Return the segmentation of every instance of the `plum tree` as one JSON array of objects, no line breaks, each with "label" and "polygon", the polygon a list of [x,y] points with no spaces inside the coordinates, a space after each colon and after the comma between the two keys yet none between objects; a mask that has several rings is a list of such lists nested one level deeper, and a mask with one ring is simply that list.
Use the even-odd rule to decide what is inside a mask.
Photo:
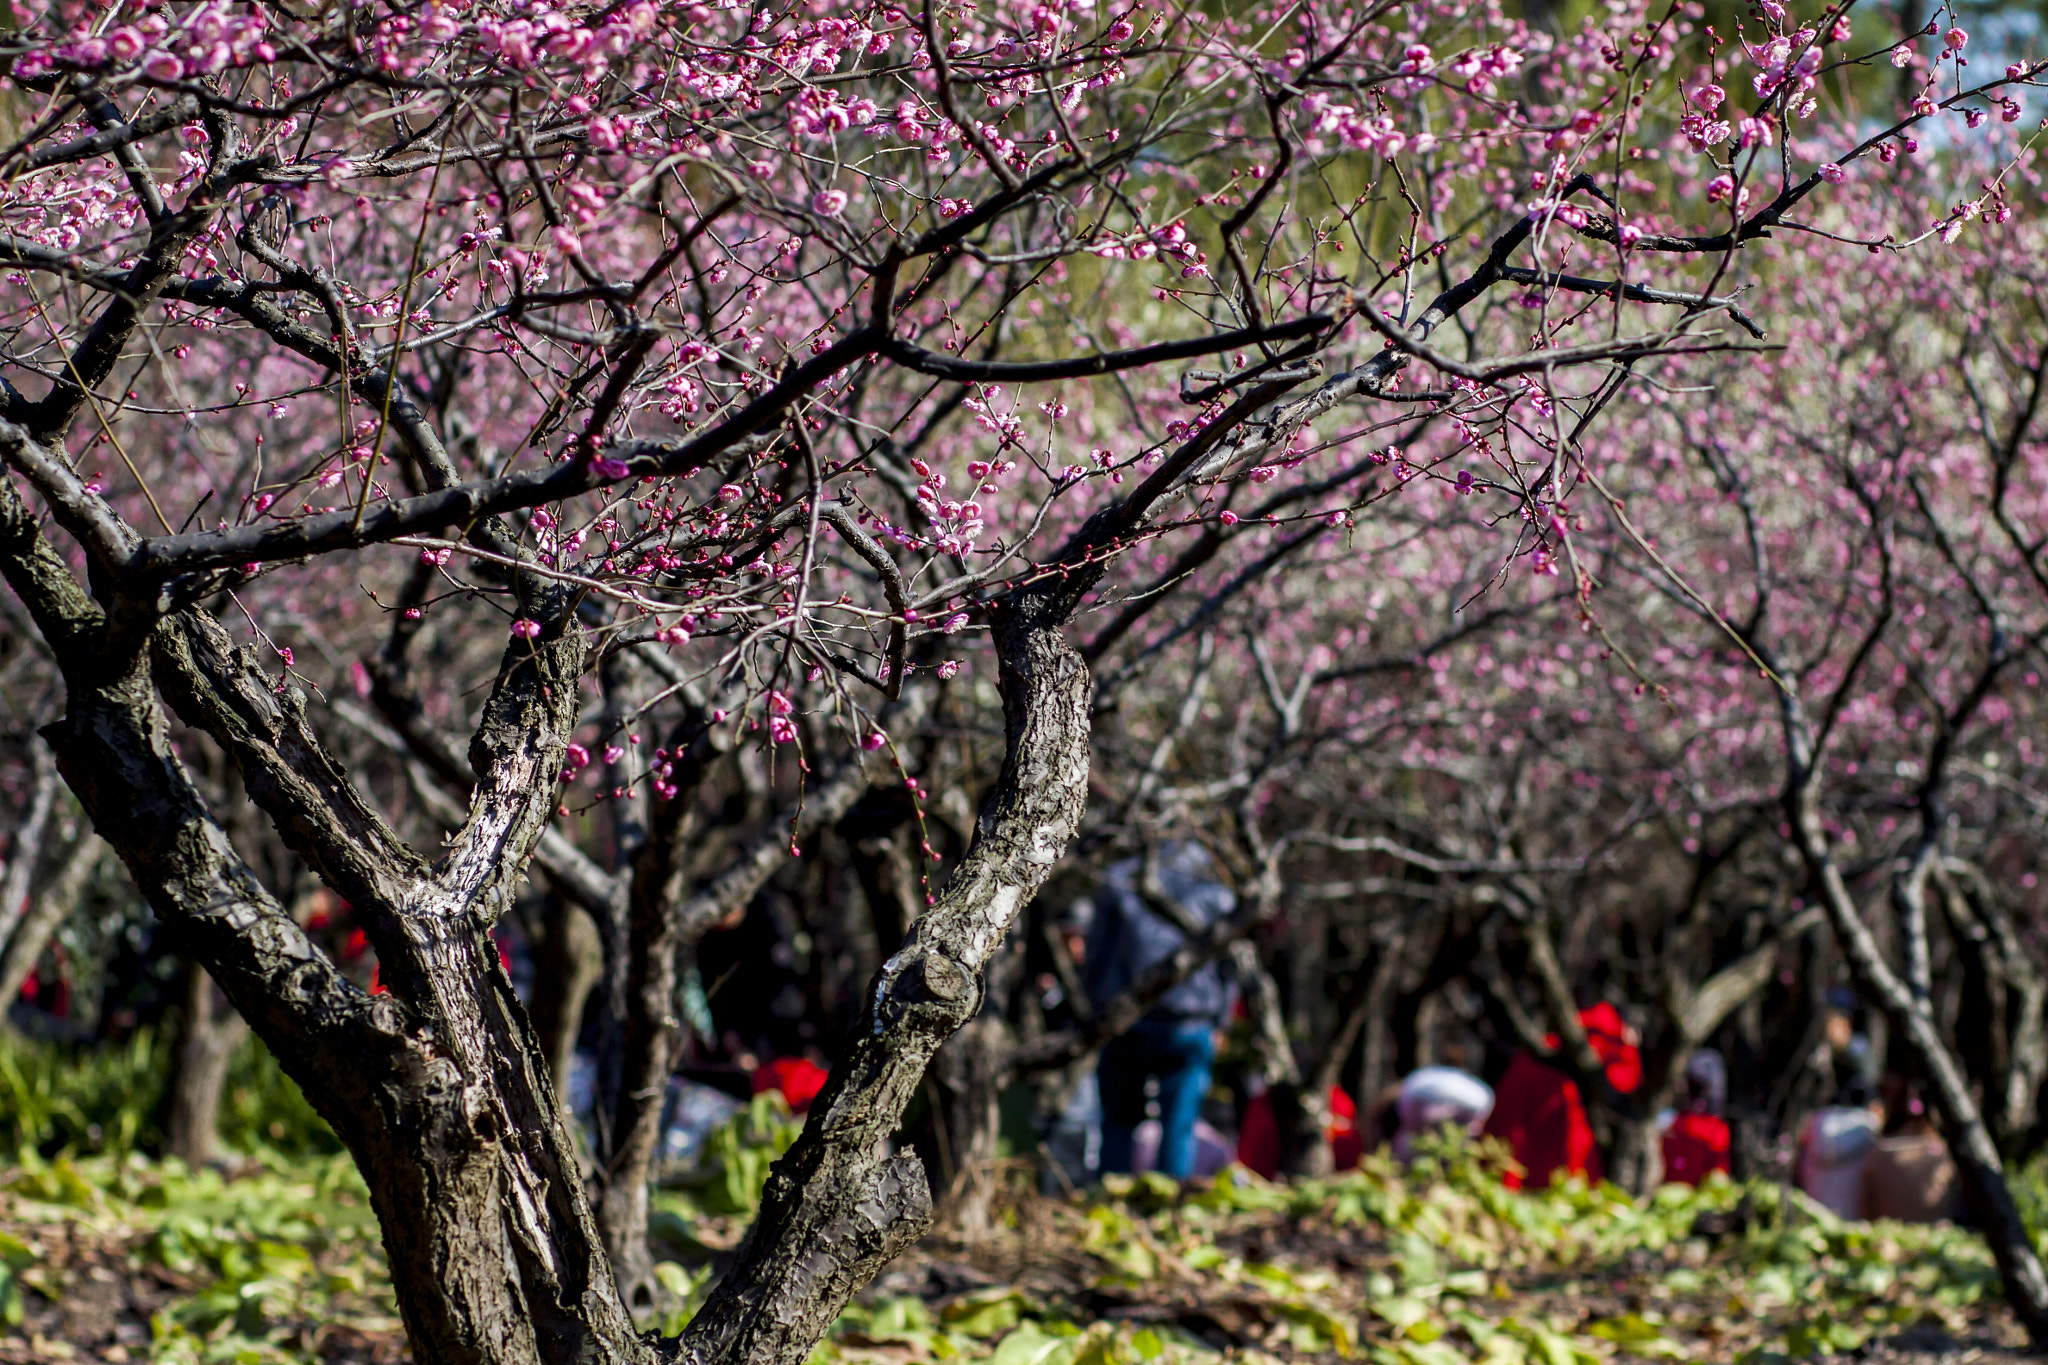
[{"label": "plum tree", "polygon": [[[2015,123],[2041,64],[1976,79],[1962,30],[1860,29],[1846,2],[1802,19],[1767,1],[1725,34],[1688,7],[1617,3],[1567,32],[1509,18],[1497,4],[1254,5],[1218,11],[1084,0],[911,9],[860,1],[662,8],[404,0],[303,12],[270,3],[56,4],[4,43],[12,131],[0,209],[8,383],[0,393],[0,569],[61,677],[62,712],[41,730],[68,785],[164,924],[172,927],[334,1127],[365,1173],[383,1229],[407,1330],[422,1361],[802,1361],[864,1282],[930,1218],[918,1159],[890,1148],[937,1049],[981,1008],[984,971],[1079,829],[1088,803],[1096,666],[1160,604],[1200,580],[1207,611],[1274,579],[1292,556],[1318,557],[1339,613],[1362,593],[1565,568],[1590,611],[1592,574],[1572,540],[1592,432],[1624,396],[1766,346],[1742,263],[1777,232],[1826,232],[1835,258],[1991,232],[2026,198]],[[1003,761],[933,902],[862,996],[862,1017],[749,1233],[680,1342],[642,1338],[630,1307],[645,1288],[645,1177],[675,1026],[677,955],[877,785],[903,784],[903,744],[950,688],[994,686],[1003,714]],[[591,910],[603,941],[612,1046],[589,1189],[536,1037],[487,934],[536,866]],[[173,720],[230,762],[286,849],[355,910],[379,959],[378,990],[363,991],[314,944],[230,833],[174,743]],[[1931,125],[1994,167],[1980,191],[1938,206],[1872,190]],[[730,779],[769,799],[774,815],[705,848],[706,784]],[[1890,54],[1911,102],[1896,119],[1866,122],[1866,67]],[[1304,697],[1357,666],[1337,653],[1279,697],[1296,743]],[[422,850],[390,812],[403,789],[445,833]],[[2031,1250],[2007,1247],[2017,1299],[2048,1306]],[[1364,523],[1405,528],[1377,560],[1337,549]],[[1375,580],[1383,564],[1417,564],[1418,585]],[[333,699],[297,656],[324,651]],[[1081,645],[1068,637],[1084,611],[1104,618]]]}]

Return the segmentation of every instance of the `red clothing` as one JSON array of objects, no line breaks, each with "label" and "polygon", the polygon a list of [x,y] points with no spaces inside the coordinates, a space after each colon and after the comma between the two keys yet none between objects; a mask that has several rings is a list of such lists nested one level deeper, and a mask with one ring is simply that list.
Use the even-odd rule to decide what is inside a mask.
[{"label": "red clothing", "polygon": [[1729,1171],[1731,1143],[1729,1126],[1724,1119],[1714,1115],[1688,1112],[1678,1115],[1662,1137],[1662,1152],[1665,1182],[1697,1185],[1712,1171]]},{"label": "red clothing", "polygon": [[[1591,1182],[1604,1178],[1604,1168],[1577,1086],[1567,1076],[1525,1052],[1518,1052],[1496,1089],[1496,1101],[1482,1134],[1507,1141],[1524,1175],[1507,1174],[1504,1182],[1511,1188],[1548,1186],[1557,1173],[1584,1174]],[[1627,1039],[1626,1026],[1613,1006],[1603,1001],[1578,1015],[1594,1051],[1604,1061],[1608,1083],[1619,1093],[1631,1093],[1641,1082],[1640,1053]],[[1557,1035],[1549,1035],[1545,1044],[1556,1047]]]},{"label": "red clothing", "polygon": [[[1240,1164],[1267,1179],[1277,1178],[1281,1143],[1277,1121],[1269,1095],[1261,1092],[1250,1100],[1242,1120],[1236,1157]],[[1362,1158],[1363,1142],[1357,1125],[1355,1103],[1340,1086],[1332,1086],[1329,1097],[1330,1117],[1327,1134],[1331,1145],[1334,1169],[1342,1171],[1356,1167]]]},{"label": "red clothing", "polygon": [[828,1073],[807,1059],[800,1057],[774,1058],[756,1069],[752,1077],[753,1093],[758,1094],[773,1090],[781,1092],[793,1113],[803,1113],[824,1086]]}]

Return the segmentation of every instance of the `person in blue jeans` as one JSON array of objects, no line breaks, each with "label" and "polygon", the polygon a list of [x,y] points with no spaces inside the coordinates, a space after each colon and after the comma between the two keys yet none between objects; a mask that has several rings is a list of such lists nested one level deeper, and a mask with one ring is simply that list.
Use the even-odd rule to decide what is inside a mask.
[{"label": "person in blue jeans", "polygon": [[[1156,1169],[1181,1180],[1193,1172],[1196,1147],[1194,1128],[1209,1085],[1218,1034],[1235,1006],[1236,989],[1221,963],[1210,963],[1174,987],[1132,1029],[1104,1046],[1097,1069],[1103,1118],[1100,1172],[1121,1173],[1132,1170],[1133,1133],[1145,1116],[1147,1079],[1157,1078],[1162,1134]],[[1095,898],[1085,956],[1089,997],[1099,1005],[1127,988],[1149,967],[1175,953],[1187,940],[1186,926],[1204,928],[1228,916],[1236,908],[1234,895],[1211,875],[1208,854],[1193,842],[1172,842],[1155,849],[1150,877],[1143,859],[1125,860],[1106,870],[1104,891]]]}]

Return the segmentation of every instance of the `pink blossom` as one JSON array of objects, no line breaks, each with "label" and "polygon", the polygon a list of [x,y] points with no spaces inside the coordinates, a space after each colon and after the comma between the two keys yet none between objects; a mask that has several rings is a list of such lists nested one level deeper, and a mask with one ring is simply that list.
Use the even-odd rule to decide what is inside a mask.
[{"label": "pink blossom", "polygon": [[1833,162],[1822,163],[1819,169],[1819,173],[1823,180],[1831,184],[1841,184],[1847,180],[1848,174],[1842,166]]},{"label": "pink blossom", "polygon": [[812,209],[823,217],[836,217],[844,212],[849,202],[849,197],[846,192],[834,189],[819,192],[812,198]]},{"label": "pink blossom", "polygon": [[793,720],[785,716],[773,716],[769,722],[769,732],[772,739],[779,744],[794,743],[798,736],[797,726]]},{"label": "pink blossom", "polygon": [[861,738],[860,746],[863,750],[871,752],[881,749],[887,742],[885,735],[878,731],[872,731]]},{"label": "pink blossom", "polygon": [[1969,38],[1967,31],[1958,26],[1948,29],[1944,35],[1945,48],[1950,51],[1959,51],[1967,45]]},{"label": "pink blossom", "polygon": [[961,668],[961,663],[956,660],[946,660],[938,664],[936,670],[938,676],[943,680],[950,680],[958,674]]},{"label": "pink blossom", "polygon": [[541,626],[539,622],[529,619],[521,618],[514,621],[511,626],[511,634],[515,637],[530,640],[536,638],[541,632]]}]

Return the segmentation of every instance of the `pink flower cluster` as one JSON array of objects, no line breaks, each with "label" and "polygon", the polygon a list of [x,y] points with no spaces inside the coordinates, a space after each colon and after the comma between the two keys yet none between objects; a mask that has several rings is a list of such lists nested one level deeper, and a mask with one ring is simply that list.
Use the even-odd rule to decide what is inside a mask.
[{"label": "pink flower cluster", "polygon": [[169,83],[215,75],[227,69],[275,60],[276,50],[266,39],[266,19],[260,9],[241,10],[221,0],[210,0],[176,17],[161,9],[101,34],[33,49],[17,59],[12,72],[18,80],[33,81],[60,67],[94,70],[105,68],[137,68],[150,81]]}]

